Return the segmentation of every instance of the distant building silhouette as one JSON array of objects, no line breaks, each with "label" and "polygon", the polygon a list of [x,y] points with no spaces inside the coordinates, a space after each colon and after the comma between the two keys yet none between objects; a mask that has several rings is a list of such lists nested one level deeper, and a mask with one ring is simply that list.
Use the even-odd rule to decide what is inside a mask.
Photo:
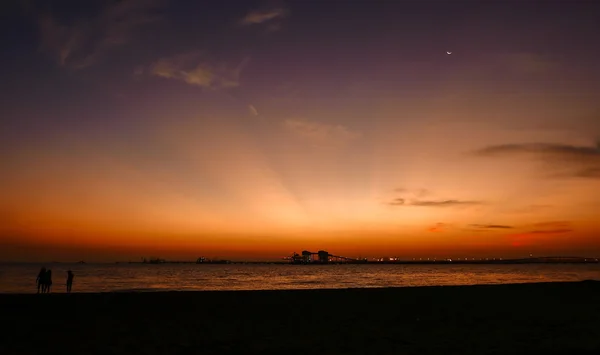
[{"label": "distant building silhouette", "polygon": [[317,252],[318,256],[319,263],[325,264],[329,262],[329,254],[327,251],[321,250]]}]

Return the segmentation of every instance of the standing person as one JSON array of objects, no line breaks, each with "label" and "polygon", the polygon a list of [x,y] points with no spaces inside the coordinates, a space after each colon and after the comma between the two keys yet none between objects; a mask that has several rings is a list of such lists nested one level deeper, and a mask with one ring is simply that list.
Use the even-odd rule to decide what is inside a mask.
[{"label": "standing person", "polygon": [[36,279],[37,289],[37,293],[39,294],[41,289],[42,293],[45,291],[44,282],[45,277],[46,273],[46,268],[44,267],[42,267],[39,272]]},{"label": "standing person", "polygon": [[70,270],[68,270],[67,273],[67,280],[66,285],[67,289],[67,293],[71,293],[72,286],[74,275],[72,271]]},{"label": "standing person", "polygon": [[52,274],[51,270],[47,270],[46,275],[46,281],[45,279],[46,287],[46,293],[50,293],[51,292],[52,280]]}]

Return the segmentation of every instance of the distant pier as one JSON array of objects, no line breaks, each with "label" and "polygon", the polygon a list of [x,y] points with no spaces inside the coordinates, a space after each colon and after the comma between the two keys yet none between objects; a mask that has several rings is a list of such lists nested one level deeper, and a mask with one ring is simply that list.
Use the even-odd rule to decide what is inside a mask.
[{"label": "distant pier", "polygon": [[359,259],[329,254],[327,251],[321,250],[317,252],[313,252],[305,250],[301,254],[295,253],[289,258],[290,263],[295,264],[338,264],[361,263],[365,263],[368,261],[365,259]]},{"label": "distant pier", "polygon": [[560,256],[538,257],[533,257],[517,259],[489,258],[482,258],[478,259],[472,258],[464,258],[452,259],[448,258],[436,259],[422,259],[403,260],[399,258],[375,258],[371,260],[333,255],[323,250],[317,252],[313,252],[305,250],[301,254],[293,253],[292,256],[283,258],[292,264],[389,264],[413,264],[420,265],[425,264],[429,265],[434,264],[528,264],[595,264],[599,263],[599,258],[569,257]]},{"label": "distant pier", "polygon": [[428,265],[455,264],[472,265],[476,264],[489,265],[530,264],[599,264],[599,258],[590,257],[556,256],[534,257],[506,259],[502,258],[421,258],[403,259],[396,257],[374,258],[356,258],[334,255],[324,250],[320,250],[316,252],[305,250],[300,254],[294,253],[277,261],[237,261],[221,259],[209,259],[201,256],[194,261],[188,260],[182,261],[170,260],[154,257],[148,259],[144,258],[139,262],[130,261],[126,263],[159,264],[285,264],[308,265],[339,264],[363,264],[376,265],[385,264],[408,265]]}]

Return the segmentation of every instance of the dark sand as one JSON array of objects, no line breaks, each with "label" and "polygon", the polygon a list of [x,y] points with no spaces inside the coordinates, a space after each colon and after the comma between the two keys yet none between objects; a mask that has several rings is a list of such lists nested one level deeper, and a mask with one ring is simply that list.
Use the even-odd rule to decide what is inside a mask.
[{"label": "dark sand", "polygon": [[0,354],[214,354],[220,353],[341,354],[576,354],[600,354],[600,282],[585,282],[484,286],[331,290],[134,293],[23,295],[0,295],[0,319],[3,329],[0,335]]}]

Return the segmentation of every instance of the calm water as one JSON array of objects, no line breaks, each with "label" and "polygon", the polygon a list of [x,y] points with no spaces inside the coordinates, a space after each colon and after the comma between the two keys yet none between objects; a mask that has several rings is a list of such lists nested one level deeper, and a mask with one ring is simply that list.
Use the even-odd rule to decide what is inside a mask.
[{"label": "calm water", "polygon": [[[139,264],[53,264],[47,266],[53,271],[53,292],[65,292],[66,271],[70,268],[75,274],[73,292],[188,290],[239,290],[340,288],[442,285],[461,285],[594,280],[600,280],[600,264],[524,265],[326,265],[322,266],[310,265],[211,265],[179,264],[149,265]],[[0,264],[0,293],[35,293],[35,279],[41,265],[25,264]]]}]

